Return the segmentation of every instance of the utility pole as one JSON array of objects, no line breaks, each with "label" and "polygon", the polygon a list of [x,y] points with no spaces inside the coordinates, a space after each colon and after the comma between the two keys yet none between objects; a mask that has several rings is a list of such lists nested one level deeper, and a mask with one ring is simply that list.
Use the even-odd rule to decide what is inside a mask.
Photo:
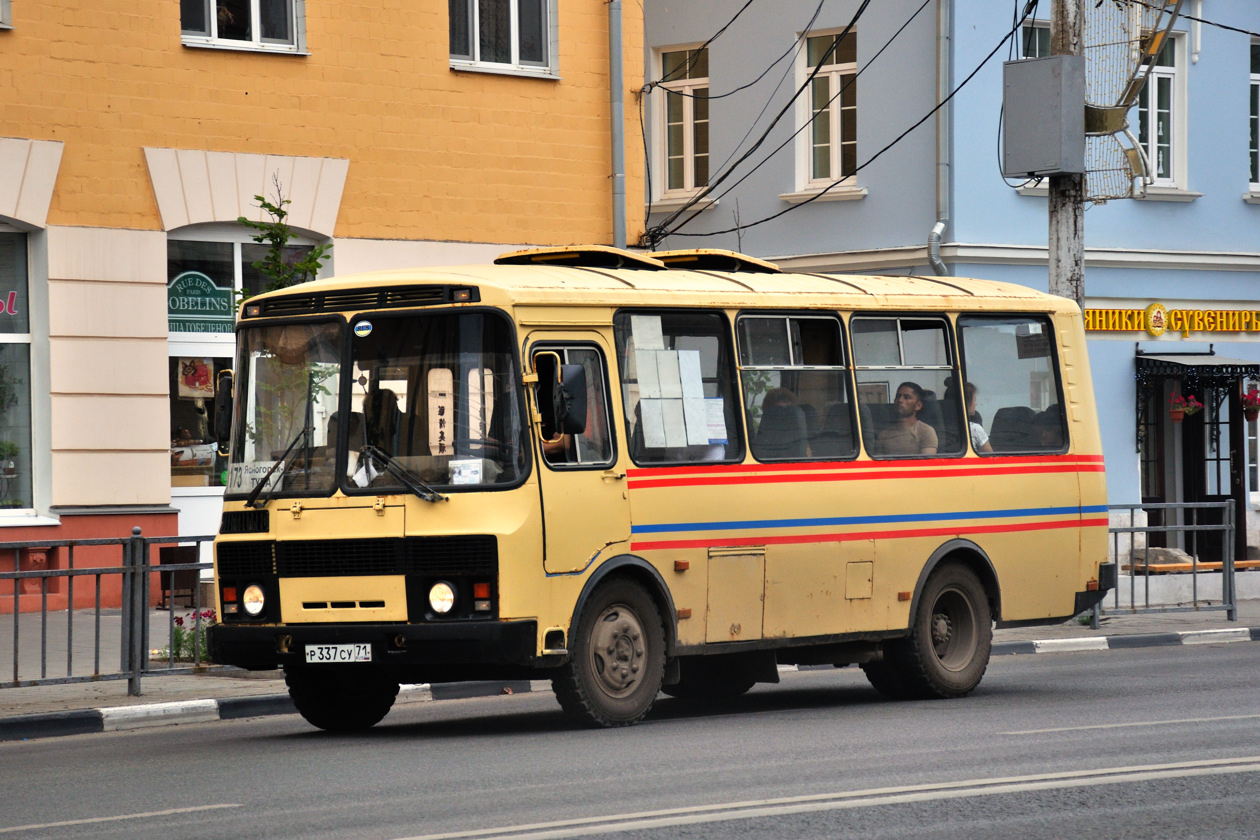
[{"label": "utility pole", "polygon": [[[1049,176],[1049,199],[1048,264],[1050,293],[1075,300],[1079,307],[1084,305],[1084,174],[1060,174]],[[1051,55],[1083,56],[1084,0],[1053,0],[1051,24]]]}]

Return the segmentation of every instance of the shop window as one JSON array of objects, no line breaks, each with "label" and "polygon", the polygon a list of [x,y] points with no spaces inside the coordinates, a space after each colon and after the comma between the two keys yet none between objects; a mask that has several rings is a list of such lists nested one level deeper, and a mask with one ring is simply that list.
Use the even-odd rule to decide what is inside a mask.
[{"label": "shop window", "polygon": [[704,312],[622,311],[613,318],[631,459],[638,464],[653,464],[742,460],[743,452],[728,323],[721,314]]},{"label": "shop window", "polygon": [[0,232],[0,509],[28,509],[34,506],[32,494],[32,459],[30,332],[26,234],[14,232]]},{"label": "shop window", "polygon": [[[251,295],[265,291],[270,279],[252,266],[266,255],[267,246],[251,242],[231,241],[228,235],[219,240],[168,238],[168,291],[170,442],[172,487],[223,487],[223,461],[216,453],[212,430],[214,411],[214,383],[218,372],[231,367],[234,350],[233,319],[242,294]],[[287,259],[299,260],[312,250],[310,245],[292,245],[285,250]]]}]

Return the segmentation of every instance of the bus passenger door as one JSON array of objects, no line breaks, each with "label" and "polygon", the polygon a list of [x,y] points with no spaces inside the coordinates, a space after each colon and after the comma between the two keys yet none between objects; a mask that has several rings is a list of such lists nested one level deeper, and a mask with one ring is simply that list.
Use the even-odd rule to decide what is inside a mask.
[{"label": "bus passenger door", "polygon": [[[581,432],[564,433],[534,424],[535,443],[539,454],[538,470],[545,530],[545,571],[549,574],[577,573],[629,540],[630,520],[624,468],[618,466],[619,457],[613,432],[607,370],[608,354],[601,337],[597,333],[535,334],[529,340],[531,367],[541,377],[556,378],[555,359],[571,374],[580,366],[585,401],[581,409],[586,417]],[[548,394],[551,383],[541,382],[535,386],[534,398]],[[575,393],[574,407],[583,402]]]}]

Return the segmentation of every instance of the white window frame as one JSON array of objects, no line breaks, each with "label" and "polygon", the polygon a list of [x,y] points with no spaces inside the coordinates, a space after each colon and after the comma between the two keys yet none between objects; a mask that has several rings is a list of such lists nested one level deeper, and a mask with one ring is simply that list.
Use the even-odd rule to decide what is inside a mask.
[{"label": "white window frame", "polygon": [[56,524],[58,520],[39,513],[47,510],[51,503],[50,477],[51,473],[51,445],[48,435],[51,420],[50,395],[50,364],[48,354],[48,331],[47,266],[46,239],[35,232],[8,223],[4,217],[0,217],[0,233],[22,234],[26,236],[28,332],[0,334],[0,343],[24,345],[28,346],[30,426],[31,430],[29,459],[31,504],[21,508],[0,510],[0,527]]},{"label": "white window frame", "polygon": [[[864,187],[860,187],[855,173],[835,177],[815,178],[813,174],[813,82],[799,97],[796,106],[798,132],[795,141],[796,160],[796,192],[780,196],[781,200],[791,203],[800,203],[807,200],[846,200],[862,198],[868,193]],[[840,98],[835,94],[843,84],[842,78],[858,73],[859,61],[829,66],[818,73],[814,80],[826,78],[833,98],[829,106],[829,150],[831,173],[842,171],[843,147],[848,141],[843,137]],[[803,85],[813,70],[808,54],[808,42],[811,38],[837,35],[845,30],[841,29],[804,32],[800,36],[802,44],[797,57],[798,86]],[[851,30],[848,37],[857,38],[857,28]],[[860,107],[853,107],[860,113]]]},{"label": "white window frame", "polygon": [[[1153,187],[1157,190],[1186,190],[1188,119],[1187,97],[1188,89],[1186,68],[1185,39],[1180,33],[1170,33],[1172,66],[1153,66],[1140,96],[1131,121],[1138,126],[1139,140],[1148,159]],[[1159,175],[1156,144],[1157,133],[1149,129],[1147,138],[1141,137],[1141,114],[1143,110],[1150,111],[1152,104],[1158,104],[1155,99],[1161,82],[1166,82],[1171,101],[1169,109],[1169,172],[1164,175]]]},{"label": "white window frame", "polygon": [[289,29],[292,36],[291,41],[263,40],[259,23],[260,14],[260,0],[249,0],[251,19],[251,40],[220,38],[218,34],[218,19],[215,0],[204,0],[207,31],[181,30],[181,41],[184,46],[204,48],[305,54],[306,29],[305,22],[305,0],[286,0],[290,5]]},{"label": "white window frame", "polygon": [[[1021,26],[1019,34],[1019,41],[1018,48],[1021,59],[1045,58],[1050,55],[1049,39],[1050,23],[1043,21],[1030,21]],[[1042,53],[1039,49],[1034,49],[1031,53],[1026,51],[1027,41],[1027,34],[1030,29],[1037,32],[1036,45],[1042,40],[1041,33],[1045,32],[1046,52]]]},{"label": "white window frame", "polygon": [[[1251,69],[1249,87],[1249,188],[1252,195],[1260,194],[1260,68],[1253,57],[1251,60]],[[1251,41],[1250,52],[1252,56],[1260,49],[1260,41]]]},{"label": "white window frame", "polygon": [[10,0],[0,0],[0,29],[8,29],[12,28],[11,4]]},{"label": "white window frame", "polygon": [[511,58],[507,63],[482,60],[479,55],[480,5],[476,0],[454,0],[466,6],[469,24],[469,48],[471,55],[458,55],[450,52],[450,66],[452,70],[539,77],[558,79],[558,55],[559,49],[557,0],[543,0],[545,54],[542,62],[523,62],[520,57],[519,0],[509,0],[511,26],[513,34],[511,41]]},{"label": "white window frame", "polygon": [[[667,202],[672,199],[685,200],[695,195],[708,186],[708,177],[703,184],[695,184],[695,166],[696,160],[695,135],[697,95],[709,96],[711,78],[707,75],[660,82],[658,86],[658,115],[655,121],[658,127],[656,147],[657,169],[661,174],[654,198]],[[669,93],[682,94],[683,112],[682,132],[683,146],[681,153],[683,172],[683,185],[671,188],[669,166],[673,150],[669,143]],[[700,44],[670,47],[658,50],[656,57],[656,76],[663,79],[665,55],[699,49]],[[710,142],[703,154],[711,160],[711,130]],[[711,110],[705,121],[711,126]],[[713,172],[710,165],[709,176]]]}]

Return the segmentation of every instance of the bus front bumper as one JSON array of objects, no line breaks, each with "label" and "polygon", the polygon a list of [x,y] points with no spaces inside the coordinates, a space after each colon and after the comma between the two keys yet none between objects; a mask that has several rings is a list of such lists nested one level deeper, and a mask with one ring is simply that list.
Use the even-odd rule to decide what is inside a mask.
[{"label": "bus front bumper", "polygon": [[256,625],[218,624],[208,628],[208,647],[213,662],[254,670],[265,670],[306,665],[308,646],[368,644],[371,649],[371,663],[398,668],[433,667],[440,669],[454,667],[532,666],[536,664],[537,622],[532,620],[434,623],[428,624]]}]

